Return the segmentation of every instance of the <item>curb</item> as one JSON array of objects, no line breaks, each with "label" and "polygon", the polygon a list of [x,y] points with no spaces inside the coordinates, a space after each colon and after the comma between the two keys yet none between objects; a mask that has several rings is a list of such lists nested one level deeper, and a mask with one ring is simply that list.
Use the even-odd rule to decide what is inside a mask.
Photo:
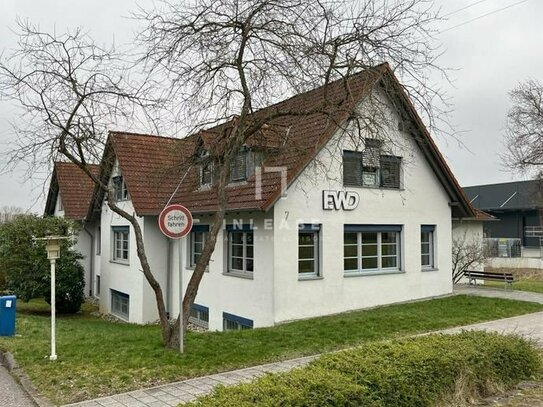
[{"label": "curb", "polygon": [[4,351],[0,349],[0,364],[7,368],[8,372],[12,375],[21,386],[25,392],[34,403],[39,407],[53,407],[53,405],[47,400],[40,396],[38,392],[31,382],[27,375],[23,373],[16,361],[14,357],[10,352]]}]

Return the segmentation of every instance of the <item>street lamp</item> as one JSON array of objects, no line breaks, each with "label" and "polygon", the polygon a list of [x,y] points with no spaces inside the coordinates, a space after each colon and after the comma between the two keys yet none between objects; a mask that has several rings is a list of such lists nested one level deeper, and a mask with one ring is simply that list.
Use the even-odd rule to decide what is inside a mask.
[{"label": "street lamp", "polygon": [[51,309],[51,353],[49,357],[51,361],[57,360],[56,347],[56,260],[60,258],[60,242],[64,239],[68,239],[68,237],[62,236],[47,236],[44,238],[40,238],[35,240],[44,240],[46,244],[47,257],[50,261],[51,269],[51,297],[50,301]]}]

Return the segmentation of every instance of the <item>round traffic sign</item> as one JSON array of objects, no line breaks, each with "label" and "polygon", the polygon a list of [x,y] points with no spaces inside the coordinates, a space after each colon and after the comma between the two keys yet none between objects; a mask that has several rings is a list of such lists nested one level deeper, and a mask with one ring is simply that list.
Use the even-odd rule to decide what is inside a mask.
[{"label": "round traffic sign", "polygon": [[191,212],[185,207],[177,204],[173,204],[165,207],[161,212],[159,216],[159,227],[162,233],[168,237],[174,239],[179,239],[187,235],[192,230],[193,220]]}]

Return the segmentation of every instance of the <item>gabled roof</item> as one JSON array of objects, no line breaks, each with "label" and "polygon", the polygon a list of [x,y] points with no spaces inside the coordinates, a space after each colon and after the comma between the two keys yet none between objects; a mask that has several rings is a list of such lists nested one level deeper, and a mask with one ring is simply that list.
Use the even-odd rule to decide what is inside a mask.
[{"label": "gabled roof", "polygon": [[534,180],[522,181],[481,185],[466,187],[464,189],[473,206],[479,209],[497,211],[522,210],[531,210],[543,207],[543,186],[540,181]]},{"label": "gabled roof", "polygon": [[[83,220],[87,216],[94,190],[94,183],[76,164],[69,162],[55,162],[46,204],[45,209],[45,215],[54,215],[55,207],[59,192],[64,210],[64,217],[73,220]],[[89,164],[90,171],[97,175],[100,167],[97,165]]]},{"label": "gabled roof", "polygon": [[[273,150],[266,158],[264,163],[266,167],[287,167],[287,185],[291,184],[337,131],[345,123],[361,100],[376,86],[386,83],[386,90],[399,101],[405,120],[412,122],[412,134],[450,197],[454,217],[477,217],[474,211],[444,159],[388,65],[384,64],[354,75],[346,80],[339,80],[255,112],[255,117],[268,117],[279,111],[292,113],[270,121],[267,127],[245,142],[249,146],[264,146]],[[195,213],[213,212],[217,206],[216,189],[199,189],[199,168],[194,163],[194,157],[200,144],[208,148],[219,145],[225,129],[232,125],[237,118],[231,121],[185,138],[180,139],[110,131],[102,165],[101,179],[107,180],[111,172],[113,157],[117,158],[135,209],[138,215],[157,215],[169,201],[185,205]],[[263,172],[260,197],[255,194],[256,181],[254,175],[243,183],[228,185],[228,210],[269,210],[281,195],[281,173]],[[317,112],[319,106],[324,106],[325,99],[327,112]],[[97,189],[96,193],[101,194],[95,202],[102,202],[103,192]],[[313,110],[312,114],[307,115],[298,113]],[[93,212],[100,211],[97,205]]]}]

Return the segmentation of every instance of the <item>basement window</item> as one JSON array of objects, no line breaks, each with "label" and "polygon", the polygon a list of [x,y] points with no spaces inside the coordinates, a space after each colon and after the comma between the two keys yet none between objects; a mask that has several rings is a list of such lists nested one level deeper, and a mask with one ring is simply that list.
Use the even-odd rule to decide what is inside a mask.
[{"label": "basement window", "polygon": [[198,304],[193,304],[190,314],[189,318],[189,322],[206,329],[208,329],[209,323],[209,308]]},{"label": "basement window", "polygon": [[129,320],[129,309],[130,295],[111,289],[111,312],[112,314],[121,318],[125,320]]},{"label": "basement window", "polygon": [[254,325],[253,320],[248,319],[224,312],[223,313],[223,328],[225,331],[234,330],[238,330],[253,329]]}]

